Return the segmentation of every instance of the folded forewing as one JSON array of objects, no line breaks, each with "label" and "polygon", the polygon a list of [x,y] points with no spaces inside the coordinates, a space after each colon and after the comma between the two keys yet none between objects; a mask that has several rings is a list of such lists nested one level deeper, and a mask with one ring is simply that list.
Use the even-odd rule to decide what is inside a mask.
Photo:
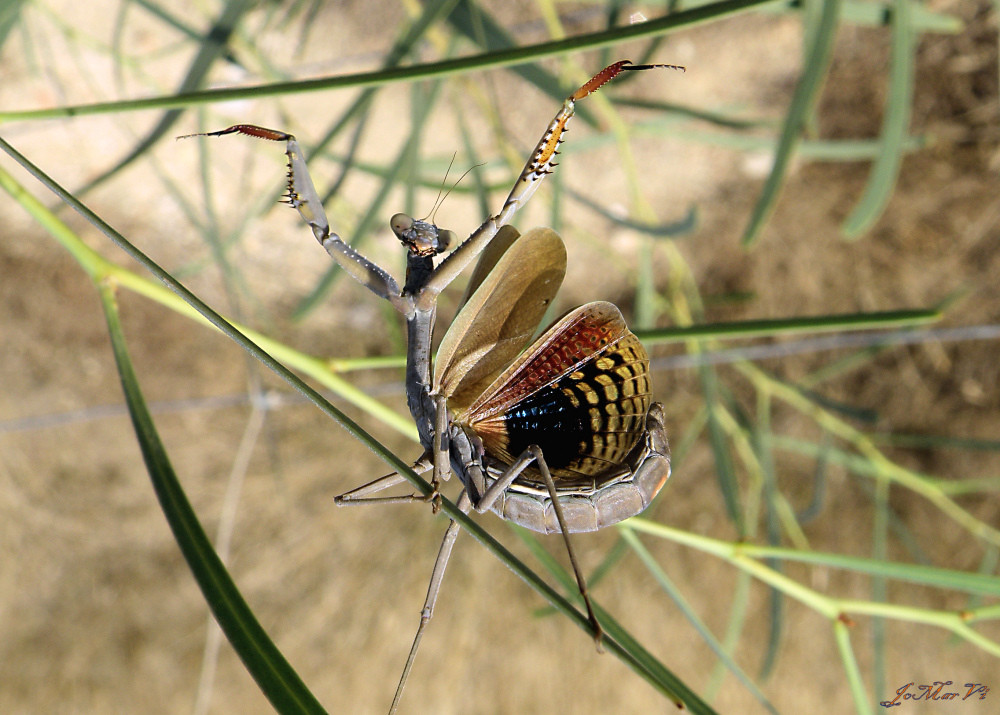
[{"label": "folded forewing", "polygon": [[455,318],[442,340],[437,353],[434,376],[435,391],[445,396],[453,409],[462,409],[474,401],[515,358],[530,340],[561,284],[566,268],[566,251],[560,236],[550,229],[536,228],[515,239],[501,257],[485,256],[485,266],[493,264],[493,268],[483,277],[484,270],[477,266],[479,285]]}]

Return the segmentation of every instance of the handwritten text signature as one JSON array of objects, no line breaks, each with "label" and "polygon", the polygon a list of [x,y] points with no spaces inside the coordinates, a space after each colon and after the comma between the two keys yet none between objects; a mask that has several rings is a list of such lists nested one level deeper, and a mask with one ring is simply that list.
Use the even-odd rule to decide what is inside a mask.
[{"label": "handwritten text signature", "polygon": [[887,708],[901,705],[901,700],[966,700],[972,696],[978,694],[980,700],[985,699],[990,687],[979,683],[964,683],[965,692],[941,692],[945,687],[952,685],[953,681],[934,681],[934,684],[921,684],[917,685],[913,682],[909,682],[896,690],[896,697],[890,701],[881,701],[880,705]]}]

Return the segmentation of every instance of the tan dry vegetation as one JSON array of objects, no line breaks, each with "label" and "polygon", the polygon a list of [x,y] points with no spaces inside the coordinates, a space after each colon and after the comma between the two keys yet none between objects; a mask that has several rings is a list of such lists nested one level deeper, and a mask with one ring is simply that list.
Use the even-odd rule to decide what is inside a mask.
[{"label": "tan dry vegetation", "polygon": [[[3,201],[0,250],[0,529],[0,712],[188,712],[196,698],[208,612],[157,506],[126,415],[93,412],[122,402],[96,294],[76,264],[10,201]],[[761,184],[752,156],[665,137],[636,136],[632,147],[645,192],[661,220],[672,220],[697,201],[702,226],[679,245],[706,297],[751,291],[750,302],[711,307],[709,319],[728,320],[930,306],[956,290],[969,293],[944,321],[950,326],[1000,323],[996,16],[985,3],[937,2],[969,24],[959,36],[927,36],[921,44],[912,132],[933,134],[937,144],[905,160],[897,193],[877,226],[856,244],[842,241],[837,228],[862,192],[868,164],[810,164],[794,171],[759,245],[748,254],[737,243]],[[331,497],[383,472],[384,466],[311,407],[295,403],[269,411],[253,451],[233,536],[230,570],[268,631],[330,712],[385,711],[411,639],[444,522],[421,507],[335,509]],[[464,536],[453,557],[435,619],[427,633],[404,701],[404,712],[671,712],[657,694],[560,617],[531,617],[539,598]],[[153,304],[124,293],[125,330],[150,402],[196,401],[159,412],[156,419],[175,467],[210,534],[216,528],[233,460],[251,411],[246,404],[214,408],[203,400],[245,394],[249,380],[279,389],[277,381],[223,339]],[[878,412],[880,430],[996,440],[1000,427],[995,340],[898,347],[822,386],[824,397]],[[289,212],[271,212],[229,255],[255,298],[240,301],[249,321],[310,354],[346,356],[389,353],[395,346],[369,293],[342,280],[324,308],[299,324],[288,313],[325,268],[325,258]],[[800,26],[792,19],[739,17],[667,40],[660,58],[689,65],[688,74],[636,81],[626,91],[699,106],[746,107],[749,114],[778,117],[786,105],[799,67]],[[695,690],[705,687],[716,658],[634,558],[627,558],[594,595]],[[789,600],[781,650],[765,691],[781,712],[848,712],[851,702],[827,621]],[[208,252],[146,163],[86,197],[87,203],[169,270],[203,260]],[[123,154],[154,120],[151,113],[3,126],[3,135],[67,186],[78,186]],[[886,30],[842,30],[819,114],[822,137],[875,136],[879,127],[888,52]],[[0,102],[7,108],[93,101],[117,94],[104,54],[87,49],[33,64],[21,38],[5,44]],[[887,629],[888,683],[977,680],[995,686],[996,660],[935,630],[890,622]],[[323,9],[302,59],[328,73],[371,67],[401,16],[396,4]],[[603,297],[629,307],[629,272],[605,269],[607,244],[631,260],[629,235],[581,209],[569,233],[570,274],[560,299],[566,306]],[[671,525],[723,539],[736,536],[725,516],[704,439],[681,464],[650,516]],[[864,483],[833,467],[822,513],[805,527],[813,549],[870,554],[872,502]],[[671,543],[649,545],[709,626],[721,637],[737,578],[732,569]],[[495,101],[523,151],[556,108],[507,74],[469,77],[449,89],[449,101]],[[893,509],[936,565],[975,571],[983,555],[980,546],[920,498],[894,490]],[[244,165],[231,140],[212,146],[222,220],[234,222],[249,199],[275,185],[280,152],[256,147]],[[997,475],[997,452],[899,449],[890,453],[908,466],[946,478]],[[268,705],[228,646],[222,645],[211,712],[268,712]],[[566,182],[590,196],[626,200],[611,148],[565,159]],[[701,404],[697,376],[687,370],[655,373],[656,395],[668,405],[670,432],[678,437]],[[408,89],[389,87],[379,99],[365,159],[387,162],[405,133],[392,103],[406,101]],[[767,636],[768,592],[755,586],[737,660],[755,675]],[[319,126],[351,97],[326,92],[285,101],[297,131]],[[792,566],[786,572],[823,592],[868,599],[867,578]],[[154,152],[162,168],[188,189],[197,186],[196,144],[162,142]],[[811,499],[813,461],[787,456],[777,464],[780,485],[798,508]],[[889,597],[902,603],[961,609],[964,598],[895,584]],[[202,270],[183,279],[210,304],[232,310],[215,270]],[[765,362],[765,367],[792,381],[832,359],[822,353]],[[760,710],[730,676],[713,704],[723,713]],[[396,374],[372,373],[354,379],[405,410]],[[348,406],[348,413],[400,454],[416,456],[416,446]],[[226,107],[223,117],[281,125],[271,102]],[[107,28],[71,3],[55,2],[67,21],[108,41]],[[773,414],[774,431],[814,438],[817,430],[789,409]],[[586,565],[593,567],[617,536],[605,532],[576,540]],[[345,217],[375,183],[357,177],[334,203],[333,214]],[[870,679],[871,623],[860,618],[853,632],[862,673]],[[164,43],[157,23],[126,35],[132,52],[151,51]],[[476,226],[475,208],[454,198],[443,211],[453,228]],[[960,502],[986,523],[998,524],[999,499]],[[77,217],[63,216],[106,256],[122,255]],[[442,156],[460,147],[457,133],[436,130],[428,145]],[[396,268],[396,247],[383,235],[365,249]],[[525,551],[494,516],[481,521],[519,554]],[[154,67],[162,87],[174,86],[184,62]],[[988,702],[955,705],[956,713],[987,712]],[[738,396],[750,398],[745,384],[723,367]],[[522,227],[544,220],[544,197]],[[261,49],[284,47],[271,35],[259,38]],[[250,165],[259,182],[235,180]],[[325,180],[330,164],[320,162],[315,177]],[[196,130],[189,118],[174,133]],[[897,542],[892,556],[910,559]]]}]

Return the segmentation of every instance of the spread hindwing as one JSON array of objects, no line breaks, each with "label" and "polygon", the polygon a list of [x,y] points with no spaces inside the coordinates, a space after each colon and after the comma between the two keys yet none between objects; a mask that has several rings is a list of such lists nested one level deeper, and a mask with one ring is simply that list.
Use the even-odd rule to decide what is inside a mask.
[{"label": "spread hindwing", "polygon": [[[539,445],[555,479],[599,484],[601,477],[620,473],[623,459],[641,438],[650,401],[647,354],[638,339],[627,328],[616,306],[601,302],[580,307],[556,323],[485,391],[460,418],[482,441],[486,454],[508,465],[531,444]],[[537,471],[530,470],[521,480],[538,481]]]}]

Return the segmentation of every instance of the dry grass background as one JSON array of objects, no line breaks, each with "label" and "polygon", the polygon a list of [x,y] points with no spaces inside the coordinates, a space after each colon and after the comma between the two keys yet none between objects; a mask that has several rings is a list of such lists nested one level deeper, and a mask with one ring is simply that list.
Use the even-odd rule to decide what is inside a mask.
[{"label": "dry grass background", "polygon": [[[188,712],[196,701],[208,613],[152,493],[126,414],[95,291],[74,262],[9,200],[0,205],[0,712]],[[736,152],[668,137],[637,136],[632,143],[646,196],[662,221],[678,217],[697,201],[702,226],[679,244],[706,297],[751,291],[754,300],[712,308],[711,319],[757,318],[930,306],[958,288],[971,292],[947,318],[947,325],[996,324],[1000,318],[996,16],[986,3],[933,3],[969,24],[958,36],[928,36],[922,41],[912,131],[933,133],[938,143],[905,161],[897,193],[877,226],[858,243],[843,242],[836,229],[862,190],[867,164],[797,166],[759,246],[747,254],[737,243],[760,184],[759,161]],[[335,509],[332,497],[384,471],[382,464],[309,406],[292,403],[269,411],[254,446],[238,511],[229,567],[254,610],[304,679],[331,712],[380,712],[387,707],[413,632],[444,522],[421,507]],[[404,701],[404,712],[670,712],[671,706],[562,618],[530,616],[540,599],[466,538],[460,540]],[[249,405],[213,406],[207,399],[247,395],[248,385],[277,383],[225,340],[143,299],[124,294],[121,305],[140,377],[177,472],[211,534],[216,527],[238,445],[252,417]],[[878,411],[880,429],[995,440],[1000,431],[1000,399],[995,341],[897,347],[825,387],[827,397]],[[250,289],[238,299],[246,320],[312,355],[352,356],[393,350],[374,300],[362,289],[341,280],[325,308],[296,324],[288,314],[325,268],[325,257],[290,211],[271,211],[229,255]],[[184,64],[171,55],[160,25],[131,8],[123,40],[130,53],[146,56],[146,81],[117,86],[107,53],[59,38],[58,22],[108,43],[111,23],[88,5],[57,0],[30,12],[24,33],[3,46],[0,105],[8,109],[83,102],[173,87]],[[780,115],[795,83],[801,40],[797,21],[778,17],[740,17],[669,39],[658,59],[689,65],[686,76],[644,76],[627,91],[700,106],[746,107],[749,114]],[[189,197],[198,195],[195,143],[162,142],[146,162],[85,197],[88,204],[167,269],[191,267],[208,255],[154,172],[174,176]],[[0,126],[3,135],[67,186],[79,186],[122,156],[155,119],[152,112]],[[626,559],[595,595],[693,688],[705,687],[715,657],[634,559]],[[787,603],[784,643],[765,691],[781,712],[849,711],[851,703],[827,621],[793,601]],[[403,15],[394,2],[324,7],[295,63],[287,58],[297,30],[255,38],[260,52],[325,74],[372,67]],[[839,35],[820,113],[823,137],[877,135],[888,51],[886,30],[844,28]],[[888,684],[952,679],[996,685],[996,660],[935,630],[890,623]],[[567,306],[603,297],[629,307],[629,273],[609,271],[601,256],[607,245],[629,258],[632,238],[583,210],[569,235],[570,271],[560,300]],[[658,521],[720,538],[734,538],[719,497],[708,448],[700,443],[683,461],[651,515]],[[807,529],[814,549],[869,554],[872,501],[856,481],[833,467],[823,513]],[[215,197],[223,223],[237,221],[249,198],[274,189],[281,151],[213,144]],[[673,544],[649,544],[712,629],[724,628],[735,578],[732,570]],[[498,103],[505,124],[526,150],[557,107],[508,75],[493,73],[450,86],[450,102],[467,101],[477,88]],[[974,571],[983,551],[921,500],[903,493],[892,506],[937,565]],[[217,108],[212,124],[238,119],[306,131],[352,98],[335,92],[295,97],[278,114],[267,100]],[[996,476],[1000,461],[995,451],[926,449],[891,452],[903,464],[945,477]],[[267,712],[270,707],[225,643],[219,655],[211,712]],[[624,196],[613,150],[566,158],[566,182],[594,197]],[[388,161],[404,131],[396,106],[409,92],[398,85],[382,91],[364,157]],[[699,408],[697,377],[683,369],[653,375],[674,435]],[[791,566],[788,573],[827,593],[867,598],[866,578]],[[778,465],[781,486],[799,506],[811,497],[811,462],[790,457]],[[186,272],[184,282],[212,305],[235,311],[214,269]],[[757,617],[747,624],[737,659],[751,674],[759,668],[768,623]],[[961,608],[963,598],[896,584],[889,597],[904,603]],[[729,677],[714,702],[719,712],[754,712],[759,706]],[[359,374],[356,382],[404,410],[397,375]],[[474,207],[454,198],[438,217],[460,233],[478,224]],[[813,354],[765,365],[791,381],[830,358]],[[417,455],[413,444],[348,408],[365,427],[402,455]],[[577,540],[583,560],[592,567],[617,537],[602,533]],[[428,141],[443,156],[460,146],[446,119]],[[508,10],[525,24],[524,43],[542,38],[532,5]],[[775,411],[775,431],[815,433],[793,412]],[[859,622],[854,633],[863,674],[870,665],[869,623]],[[73,215],[63,216],[106,256],[121,255]],[[988,523],[997,524],[1000,499],[962,505]],[[397,247],[382,233],[367,249],[395,267]],[[993,712],[996,695],[985,702],[950,704],[948,712]],[[524,551],[493,516],[482,522],[515,551]],[[345,188],[341,202],[372,192],[359,178]],[[766,613],[766,591],[754,588],[751,612]],[[198,129],[188,116],[175,133]],[[220,72],[220,84],[242,79]]]}]

